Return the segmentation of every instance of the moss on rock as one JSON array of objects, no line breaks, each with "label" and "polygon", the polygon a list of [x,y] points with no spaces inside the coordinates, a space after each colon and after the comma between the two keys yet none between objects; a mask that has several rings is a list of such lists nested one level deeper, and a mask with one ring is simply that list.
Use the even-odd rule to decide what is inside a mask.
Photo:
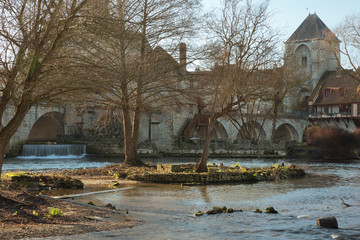
[{"label": "moss on rock", "polygon": [[23,188],[31,190],[37,190],[53,188],[74,189],[84,189],[84,184],[80,180],[69,177],[44,175],[36,173],[20,172],[16,172],[14,173],[9,173],[5,175],[11,182],[11,187],[15,189],[21,189]]}]

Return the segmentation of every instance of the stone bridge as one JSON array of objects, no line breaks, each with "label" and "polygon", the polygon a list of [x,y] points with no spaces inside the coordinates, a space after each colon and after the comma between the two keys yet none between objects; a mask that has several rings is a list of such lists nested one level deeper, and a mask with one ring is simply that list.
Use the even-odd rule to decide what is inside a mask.
[{"label": "stone bridge", "polygon": [[[30,143],[58,142],[60,136],[74,135],[82,128],[90,128],[99,114],[94,111],[89,111],[79,119],[79,117],[73,108],[66,109],[61,107],[36,105],[30,109],[23,122],[16,133],[11,140],[10,146],[15,147],[27,142]],[[139,142],[150,142],[156,145],[157,150],[164,152],[173,152],[175,143],[184,132],[191,124],[191,119],[195,119],[196,114],[172,113],[168,113],[148,115],[144,114],[141,121],[140,136]],[[294,141],[301,142],[303,139],[303,134],[309,123],[306,118],[278,118],[275,138],[280,141]],[[216,123],[213,139],[231,143],[244,139],[236,128],[227,119],[221,119]],[[272,119],[265,120],[261,127],[262,119],[258,119],[257,122],[252,123],[256,130],[260,135],[260,140],[270,140],[272,127]],[[204,126],[199,120],[189,131],[195,131],[198,137],[204,136],[205,132]],[[8,109],[3,122],[9,121],[12,111]]]},{"label": "stone bridge", "polygon": [[[195,115],[184,116],[184,114],[174,114],[159,114],[151,117],[143,116],[141,127],[140,142],[150,141],[149,140],[157,146],[157,150],[167,152],[171,152],[176,144],[173,143],[176,141],[204,140],[206,131],[204,119],[200,118]],[[278,118],[276,126],[275,139],[279,141],[291,141],[302,142],[305,129],[310,123],[307,118],[288,117],[284,118]],[[224,118],[219,120],[216,124],[213,133],[213,138],[215,141],[231,143],[238,142],[245,139],[233,125],[230,121]],[[254,126],[255,130],[260,136],[259,140],[271,140],[272,123],[272,119],[265,120],[262,126],[263,119],[260,118],[255,122],[250,123]],[[153,123],[154,118],[157,120]]]},{"label": "stone bridge", "polygon": [[[66,130],[64,120],[65,109],[60,107],[52,107],[37,105],[33,106],[25,117],[21,125],[12,138],[10,143],[10,147],[13,147],[17,145],[22,144],[26,142],[56,142],[58,135],[64,135]],[[13,113],[12,109],[8,108],[4,116],[3,123],[9,121]]]}]

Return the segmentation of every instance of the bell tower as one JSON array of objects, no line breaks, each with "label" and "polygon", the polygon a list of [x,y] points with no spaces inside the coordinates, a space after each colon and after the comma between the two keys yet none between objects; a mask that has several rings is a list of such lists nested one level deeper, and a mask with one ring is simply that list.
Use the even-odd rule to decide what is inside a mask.
[{"label": "bell tower", "polygon": [[328,71],[334,71],[337,69],[340,58],[340,50],[339,48],[340,42],[337,38],[322,21],[316,14],[309,14],[308,16],[285,43],[284,54],[284,66],[289,69],[303,79],[303,88],[308,89],[309,93],[313,90],[324,73]]}]

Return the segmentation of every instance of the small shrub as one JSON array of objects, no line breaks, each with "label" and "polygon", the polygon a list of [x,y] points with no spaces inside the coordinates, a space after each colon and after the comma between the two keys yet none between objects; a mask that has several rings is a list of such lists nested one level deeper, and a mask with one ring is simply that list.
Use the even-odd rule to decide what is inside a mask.
[{"label": "small shrub", "polygon": [[63,212],[64,211],[62,211],[58,208],[51,208],[49,211],[49,215],[54,217],[58,217],[62,216]]}]

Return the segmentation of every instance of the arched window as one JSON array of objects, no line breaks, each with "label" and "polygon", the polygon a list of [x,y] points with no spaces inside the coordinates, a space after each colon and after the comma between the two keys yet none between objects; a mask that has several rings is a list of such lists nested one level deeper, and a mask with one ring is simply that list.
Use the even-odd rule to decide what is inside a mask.
[{"label": "arched window", "polygon": [[310,49],[305,45],[303,44],[296,49],[295,53],[298,64],[299,67],[306,70],[309,70],[311,53]]}]

